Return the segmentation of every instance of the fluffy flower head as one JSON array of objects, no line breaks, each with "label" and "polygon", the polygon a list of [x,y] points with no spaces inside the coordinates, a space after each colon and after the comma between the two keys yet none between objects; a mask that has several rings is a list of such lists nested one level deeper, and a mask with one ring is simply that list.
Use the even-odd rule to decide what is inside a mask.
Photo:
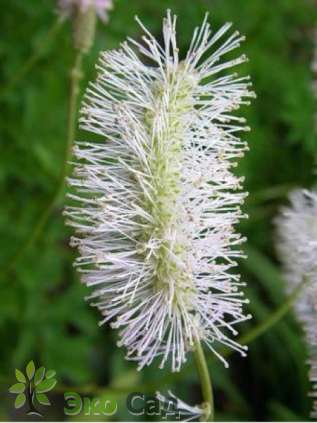
[{"label": "fluffy flower head", "polygon": [[278,240],[277,247],[284,265],[286,277],[292,288],[299,284],[305,277],[317,283],[317,265],[316,261],[317,255],[317,193],[304,190],[295,190],[290,195],[290,200],[291,206],[283,208],[280,215],[276,220]]},{"label": "fluffy flower head", "polygon": [[94,289],[90,298],[104,316],[102,323],[110,321],[113,328],[119,328],[119,345],[127,347],[127,357],[137,361],[140,369],[159,356],[161,368],[168,359],[174,372],[179,370],[196,339],[203,340],[218,356],[217,343],[225,344],[244,353],[244,349],[231,338],[238,333],[233,326],[249,317],[243,314],[242,306],[245,301],[240,290],[239,275],[230,272],[237,257],[241,257],[239,246],[243,240],[232,228],[243,216],[240,209],[246,194],[240,191],[243,179],[231,173],[236,160],[244,154],[248,146],[236,136],[239,131],[246,130],[244,119],[232,114],[241,104],[248,104],[248,97],[253,97],[248,77],[239,77],[235,74],[226,75],[223,71],[246,60],[245,56],[221,62],[223,56],[240,45],[243,38],[235,31],[221,44],[221,39],[232,25],[227,23],[217,32],[212,32],[206,18],[201,27],[195,29],[189,49],[184,59],[180,59],[176,39],[176,18],[168,12],[163,24],[163,45],[138,21],[144,32],[142,43],[132,40],[123,43],[119,50],[103,52],[99,62],[97,80],[88,88],[81,120],[82,128],[101,137],[101,141],[76,143],[75,154],[77,161],[74,177],[69,182],[78,192],[71,197],[76,203],[67,209],[70,222],[79,234],[71,240],[81,253],[76,263],[80,270],[83,282]]},{"label": "fluffy flower head", "polygon": [[[298,317],[303,326],[305,333],[307,342],[310,352],[310,360],[309,358],[310,369],[309,378],[314,383],[315,397],[317,390],[317,192],[304,190],[295,190],[290,195],[290,199],[291,205],[283,209],[280,215],[276,220],[278,240],[277,246],[285,271],[285,278],[288,283],[288,290],[291,291],[302,282],[306,280],[306,284],[298,299],[295,304],[295,309]],[[312,414],[316,419],[317,415],[317,400],[314,404],[314,410]]]}]

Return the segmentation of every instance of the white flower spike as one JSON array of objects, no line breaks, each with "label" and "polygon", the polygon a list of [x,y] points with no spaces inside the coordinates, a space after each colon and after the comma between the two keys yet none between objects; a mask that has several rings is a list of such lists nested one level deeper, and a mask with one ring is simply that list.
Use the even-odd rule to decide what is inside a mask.
[{"label": "white flower spike", "polygon": [[120,329],[118,345],[127,347],[127,358],[138,361],[139,370],[159,356],[161,368],[170,359],[172,371],[179,371],[196,340],[202,340],[226,364],[217,351],[218,344],[229,346],[245,355],[245,349],[231,338],[238,333],[234,326],[250,317],[243,314],[242,306],[246,301],[239,289],[244,285],[237,274],[229,273],[243,253],[238,249],[243,240],[232,228],[243,216],[240,209],[246,194],[240,191],[243,180],[232,173],[232,168],[247,149],[247,145],[236,136],[239,131],[248,130],[243,119],[231,113],[255,95],[250,90],[249,78],[221,72],[246,60],[245,55],[220,63],[222,56],[239,46],[244,38],[234,31],[221,45],[220,40],[232,25],[227,23],[217,32],[212,32],[206,18],[200,28],[196,28],[186,57],[181,61],[176,41],[176,18],[169,11],[163,23],[163,47],[137,19],[144,32],[141,43],[130,39],[118,50],[103,52],[98,65],[98,78],[87,91],[81,119],[82,128],[101,137],[99,142],[78,142],[74,152],[77,159],[74,175],[69,181],[77,193],[70,196],[76,203],[65,211],[78,235],[72,239],[72,245],[78,246],[81,255],[76,262],[85,284],[95,289],[90,298],[104,316],[102,323],[110,321],[113,328]]},{"label": "white flower spike", "polygon": [[[284,208],[276,220],[278,240],[277,247],[279,253],[285,269],[285,278],[288,283],[288,289],[290,292],[300,284],[306,280],[306,284],[295,304],[295,310],[299,319],[303,326],[306,335],[307,343],[310,353],[310,359],[308,363],[310,366],[309,378],[314,385],[313,388],[315,392],[312,396],[316,396],[317,388],[317,287],[317,192],[304,190],[295,190],[290,195],[291,206]],[[312,417],[317,418],[317,401],[315,401]]]}]

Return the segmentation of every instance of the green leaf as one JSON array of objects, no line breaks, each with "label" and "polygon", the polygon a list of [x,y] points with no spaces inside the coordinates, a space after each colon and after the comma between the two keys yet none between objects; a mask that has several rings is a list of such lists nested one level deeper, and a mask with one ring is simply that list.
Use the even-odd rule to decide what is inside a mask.
[{"label": "green leaf", "polygon": [[35,366],[33,361],[32,360],[27,364],[26,369],[26,373],[28,377],[29,380],[32,380],[33,377],[35,372]]},{"label": "green leaf", "polygon": [[15,404],[14,405],[16,409],[20,408],[25,404],[26,400],[26,395],[23,393],[19,393],[16,398],[15,400]]},{"label": "green leaf", "polygon": [[56,371],[54,370],[48,370],[45,377],[47,378],[45,379],[50,379],[56,375]]},{"label": "green leaf", "polygon": [[51,404],[46,394],[42,393],[36,393],[36,398],[39,403],[43,405],[51,405]]},{"label": "green leaf", "polygon": [[17,383],[13,385],[9,388],[9,392],[12,393],[20,393],[24,392],[25,388],[26,387],[24,383],[19,383],[21,382]]},{"label": "green leaf", "polygon": [[26,383],[26,379],[24,375],[20,370],[16,369],[15,368],[15,372],[16,378],[17,380],[22,383]]},{"label": "green leaf", "polygon": [[40,393],[47,392],[53,389],[57,382],[56,379],[45,379],[34,389],[36,389],[36,393]]},{"label": "green leaf", "polygon": [[45,372],[45,368],[42,366],[35,372],[34,381],[35,386],[39,385],[41,383],[44,378]]}]

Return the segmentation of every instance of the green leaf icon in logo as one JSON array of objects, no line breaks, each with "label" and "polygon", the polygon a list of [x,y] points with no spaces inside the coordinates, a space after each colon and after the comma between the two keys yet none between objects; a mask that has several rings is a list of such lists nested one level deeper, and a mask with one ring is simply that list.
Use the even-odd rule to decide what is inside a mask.
[{"label": "green leaf icon in logo", "polygon": [[35,408],[38,404],[46,406],[51,405],[46,393],[52,390],[58,381],[55,379],[56,371],[51,369],[46,372],[43,366],[36,370],[34,362],[31,360],[26,367],[26,377],[20,370],[16,369],[15,374],[18,383],[13,384],[9,389],[9,392],[13,394],[17,394],[14,405],[16,409],[21,408],[26,402],[29,408],[27,414],[32,415],[30,414],[42,416],[40,412]]},{"label": "green leaf icon in logo", "polygon": [[43,405],[49,405],[51,404],[46,394],[42,393],[36,393],[36,398],[39,403]]},{"label": "green leaf icon in logo", "polygon": [[16,378],[19,382],[24,383],[26,383],[26,379],[24,375],[20,370],[16,369],[15,372]]},{"label": "green leaf icon in logo", "polygon": [[28,377],[29,380],[31,381],[34,375],[35,371],[35,366],[33,361],[30,361],[26,367],[26,373]]},{"label": "green leaf icon in logo", "polygon": [[56,379],[46,379],[40,383],[35,389],[37,393],[42,393],[47,392],[53,389],[57,382]]},{"label": "green leaf icon in logo", "polygon": [[18,394],[15,400],[15,404],[14,404],[17,409],[22,407],[25,404],[26,400],[26,395],[23,393],[19,393],[21,394]]},{"label": "green leaf icon in logo", "polygon": [[50,379],[56,375],[56,372],[53,370],[48,370],[46,374],[46,378],[49,379]]},{"label": "green leaf icon in logo", "polygon": [[9,392],[12,393],[20,393],[24,392],[25,388],[26,387],[24,383],[17,383],[13,385],[9,388]]},{"label": "green leaf icon in logo", "polygon": [[37,370],[36,370],[34,378],[34,382],[35,386],[39,385],[42,381],[44,379],[45,373],[45,368],[43,367],[41,367]]}]

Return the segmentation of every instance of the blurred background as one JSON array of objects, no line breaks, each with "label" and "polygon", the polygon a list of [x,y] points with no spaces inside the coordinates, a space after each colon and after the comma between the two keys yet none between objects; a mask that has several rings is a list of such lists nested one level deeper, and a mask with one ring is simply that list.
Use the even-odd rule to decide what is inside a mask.
[{"label": "blurred background", "polygon": [[[45,420],[63,420],[63,391],[74,390],[86,396],[113,399],[118,403],[119,410],[110,420],[155,420],[152,416],[131,416],[125,405],[127,393],[133,391],[152,393],[171,389],[175,394],[192,404],[200,402],[200,385],[191,359],[179,375],[153,366],[140,373],[136,371],[135,365],[124,360],[124,351],[116,347],[116,333],[106,327],[98,328],[99,314],[83,300],[87,293],[71,265],[76,253],[68,246],[71,230],[64,225],[62,213],[64,202],[63,195],[53,208],[52,213],[35,242],[25,249],[25,245],[34,235],[34,229],[54,192],[63,163],[65,149],[69,71],[73,58],[69,21],[58,26],[55,1],[51,0],[2,1],[0,51],[1,154],[0,179],[2,195],[0,218],[1,247],[0,322],[0,420],[26,420],[25,412],[13,409],[14,398],[7,389],[15,381],[14,368],[23,369],[29,360],[57,371],[58,384],[50,396],[53,406],[45,408]],[[314,77],[311,67],[314,49],[314,28],[317,23],[317,4],[312,0],[277,0],[270,2],[263,0],[115,0],[107,25],[99,22],[94,48],[84,59],[84,78],[81,83],[82,91],[95,75],[94,64],[100,50],[115,48],[128,36],[139,37],[140,31],[133,17],[138,14],[155,35],[160,37],[161,21],[167,7],[178,15],[178,34],[180,49],[185,52],[195,26],[200,23],[206,11],[210,12],[212,27],[217,28],[228,20],[248,38],[242,47],[251,60],[238,70],[243,74],[250,74],[258,97],[251,106],[240,111],[247,118],[253,131],[246,135],[251,150],[242,161],[238,171],[246,177],[246,188],[250,194],[244,209],[251,216],[239,226],[240,231],[249,238],[245,248],[249,258],[241,263],[240,269],[247,284],[246,295],[250,300],[248,308],[254,319],[239,327],[242,334],[266,318],[285,300],[284,283],[274,249],[274,234],[272,219],[282,204],[286,203],[288,191],[297,186],[312,187],[317,180],[314,172],[317,144],[314,116],[317,111],[312,85]],[[229,358],[230,368],[226,369],[210,352],[209,367],[215,389],[216,419],[224,421],[285,421],[308,420],[312,400],[307,395],[311,388],[307,378],[306,348],[301,327],[291,312],[271,330],[251,344],[247,359],[233,353]],[[82,415],[71,419],[101,419]],[[77,139],[85,137],[78,130]]]}]

